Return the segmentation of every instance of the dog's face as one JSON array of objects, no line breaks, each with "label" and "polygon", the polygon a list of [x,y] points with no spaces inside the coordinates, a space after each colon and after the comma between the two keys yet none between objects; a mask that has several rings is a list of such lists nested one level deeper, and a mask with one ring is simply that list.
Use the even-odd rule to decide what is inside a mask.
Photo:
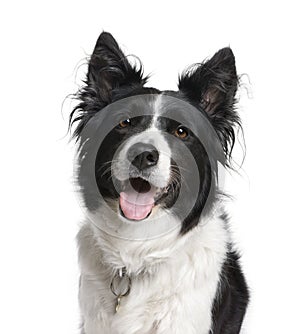
[{"label": "dog's face", "polygon": [[[74,134],[80,138],[81,161],[79,165],[78,180],[85,198],[86,206],[93,212],[98,206],[95,193],[88,194],[90,178],[94,176],[98,192],[108,205],[123,222],[138,224],[141,221],[149,220],[164,211],[179,217],[181,222],[181,232],[185,233],[198,224],[200,216],[204,211],[205,205],[209,209],[216,197],[216,185],[217,161],[227,165],[234,140],[234,126],[240,122],[234,110],[234,97],[238,83],[232,51],[228,48],[220,50],[212,59],[203,64],[191,69],[180,77],[178,92],[168,91],[162,92],[156,89],[143,87],[148,78],[143,78],[142,70],[132,66],[128,61],[111,35],[107,33],[101,33],[89,63],[86,85],[79,93],[81,102],[74,110],[71,116],[71,121],[80,121]],[[89,127],[93,129],[93,136],[102,138],[94,150],[94,158],[90,160],[92,139],[89,131],[85,132]],[[86,172],[88,166],[94,170],[94,175]],[[101,137],[102,132],[106,133]]]},{"label": "dog's face", "polygon": [[[167,198],[171,185],[175,189],[178,183],[179,171],[174,161],[172,163],[172,151],[169,143],[165,135],[166,129],[163,125],[163,120],[154,118],[154,116],[148,115],[129,118],[120,121],[118,125],[108,134],[98,151],[96,163],[96,178],[99,189],[105,198],[116,199],[119,211],[122,216],[130,220],[141,220],[149,217],[154,207],[159,204],[166,204],[170,202]],[[114,190],[113,181],[119,185],[120,192]],[[176,191],[173,191],[172,202],[174,202],[176,195]],[[153,102],[159,99],[158,95],[157,97],[153,97]]]},{"label": "dog's face", "polygon": [[[211,173],[211,164],[206,150],[197,136],[193,132],[189,123],[189,116],[183,115],[181,123],[170,117],[177,108],[180,113],[184,110],[188,113],[189,111],[185,103],[176,98],[157,94],[132,96],[122,101],[121,107],[126,110],[127,116],[118,115],[120,121],[107,134],[98,149],[95,166],[97,186],[101,194],[111,206],[122,217],[132,221],[139,221],[152,217],[159,211],[156,209],[172,209],[181,191],[185,193],[183,202],[189,202],[193,200],[190,195],[189,190],[197,180],[197,175],[201,180],[201,188],[194,192],[195,200],[197,196],[204,203],[212,186]],[[146,111],[145,115],[131,117],[131,113],[136,109]]]}]

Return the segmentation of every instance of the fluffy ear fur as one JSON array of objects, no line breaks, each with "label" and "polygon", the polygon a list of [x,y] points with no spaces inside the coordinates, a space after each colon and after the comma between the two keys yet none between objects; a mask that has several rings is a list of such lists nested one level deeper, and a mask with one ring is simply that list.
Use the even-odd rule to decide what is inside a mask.
[{"label": "fluffy ear fur", "polygon": [[143,85],[146,81],[142,76],[142,69],[137,69],[130,64],[115,40],[112,35],[106,32],[103,32],[98,39],[89,63],[87,78],[88,84],[94,87],[98,92],[101,99],[109,103],[111,100],[112,94],[114,89],[121,87],[124,85],[128,86],[133,85]]},{"label": "fluffy ear fur", "polygon": [[226,156],[229,159],[235,140],[234,126],[240,126],[240,120],[234,108],[235,100],[235,95],[238,85],[238,77],[236,71],[234,54],[231,49],[228,47],[220,50],[209,60],[201,64],[192,66],[180,77],[178,86],[180,91],[190,99],[194,101],[198,106],[206,112],[219,136]]},{"label": "fluffy ear fur", "polygon": [[107,105],[112,102],[115,93],[125,87],[128,89],[133,89],[139,86],[143,86],[147,82],[147,77],[143,78],[143,71],[142,66],[138,67],[130,64],[128,60],[111,34],[102,31],[97,41],[93,52],[89,60],[87,76],[84,82],[85,86],[78,92],[78,97],[81,102],[76,106],[70,116],[70,125],[78,121],[80,121],[74,133],[75,137],[79,135],[87,122],[92,116]]}]

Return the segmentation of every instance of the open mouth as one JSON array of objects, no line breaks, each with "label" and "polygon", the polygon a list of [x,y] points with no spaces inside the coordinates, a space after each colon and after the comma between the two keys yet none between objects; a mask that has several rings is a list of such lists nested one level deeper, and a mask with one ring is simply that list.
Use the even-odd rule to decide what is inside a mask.
[{"label": "open mouth", "polygon": [[151,213],[154,206],[158,203],[158,199],[160,199],[166,190],[164,189],[158,188],[152,185],[147,181],[141,178],[130,178],[124,185],[124,190],[120,193],[120,197],[119,201],[121,214],[126,218],[130,220],[135,220],[139,221],[149,217]]}]

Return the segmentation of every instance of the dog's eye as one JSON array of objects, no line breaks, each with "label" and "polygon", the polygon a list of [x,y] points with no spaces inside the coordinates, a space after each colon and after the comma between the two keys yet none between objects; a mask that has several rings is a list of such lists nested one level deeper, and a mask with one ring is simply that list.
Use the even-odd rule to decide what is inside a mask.
[{"label": "dog's eye", "polygon": [[185,139],[188,135],[188,133],[187,129],[182,126],[180,126],[176,129],[175,134],[175,136],[181,139]]},{"label": "dog's eye", "polygon": [[128,119],[121,121],[119,124],[119,126],[122,128],[128,127],[127,126],[131,125],[131,120],[129,119]]}]

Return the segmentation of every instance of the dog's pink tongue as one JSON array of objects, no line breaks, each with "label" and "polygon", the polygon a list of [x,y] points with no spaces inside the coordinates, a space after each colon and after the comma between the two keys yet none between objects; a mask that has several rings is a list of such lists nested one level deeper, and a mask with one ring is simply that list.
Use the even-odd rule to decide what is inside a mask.
[{"label": "dog's pink tongue", "polygon": [[129,219],[137,220],[141,220],[147,217],[147,216],[151,211],[154,205],[154,194],[150,191],[146,193],[140,193],[133,191],[129,192],[120,192],[120,205],[123,212],[125,216]]}]

